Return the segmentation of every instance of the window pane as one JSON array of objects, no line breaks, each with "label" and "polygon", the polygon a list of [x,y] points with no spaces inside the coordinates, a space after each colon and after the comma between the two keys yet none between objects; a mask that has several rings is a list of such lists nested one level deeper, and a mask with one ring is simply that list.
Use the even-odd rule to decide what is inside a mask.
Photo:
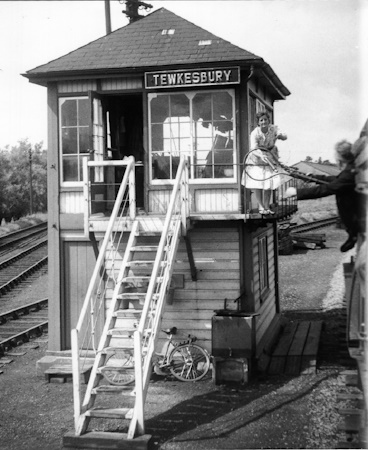
[{"label": "window pane", "polygon": [[230,94],[226,92],[219,92],[217,93],[213,93],[213,118],[215,121],[219,121],[219,127],[221,122],[228,121],[227,127],[231,126],[227,129],[232,129],[231,123],[232,115],[233,115],[232,108],[232,98]]},{"label": "window pane", "polygon": [[178,144],[179,144],[180,148],[179,147],[180,153],[180,154],[189,155],[191,151],[191,138],[181,138]]},{"label": "window pane", "polygon": [[64,181],[79,181],[78,176],[78,158],[76,157],[64,157],[63,160],[63,175]]},{"label": "window pane", "polygon": [[65,128],[63,129],[62,130],[62,152],[64,155],[67,154],[77,154],[78,152],[77,139],[77,128]]},{"label": "window pane", "polygon": [[88,153],[89,147],[89,127],[81,127],[83,128],[79,128],[79,153]]},{"label": "window pane", "polygon": [[157,125],[152,125],[151,128],[151,132],[152,150],[155,151],[159,151],[163,150],[163,127],[162,123]]},{"label": "window pane", "polygon": [[171,106],[171,117],[189,117],[189,100],[186,95],[182,94],[178,95],[172,95],[170,96]]},{"label": "window pane", "polygon": [[81,126],[87,126],[89,125],[90,117],[90,110],[89,99],[80,99],[82,100],[78,100],[78,124]]},{"label": "window pane", "polygon": [[168,156],[160,154],[155,154],[153,155],[152,156],[152,167],[153,179],[170,179],[170,168],[171,164],[170,160],[170,156]]},{"label": "window pane", "polygon": [[211,94],[196,94],[193,100],[193,119],[197,122],[200,118],[203,121],[212,121],[212,111],[211,98]]},{"label": "window pane", "polygon": [[61,120],[62,126],[77,126],[77,104],[76,100],[72,99],[74,100],[66,100],[62,103],[61,110]]},{"label": "window pane", "polygon": [[164,122],[167,117],[169,117],[169,96],[165,95],[160,95],[151,100],[151,123],[160,123]]}]

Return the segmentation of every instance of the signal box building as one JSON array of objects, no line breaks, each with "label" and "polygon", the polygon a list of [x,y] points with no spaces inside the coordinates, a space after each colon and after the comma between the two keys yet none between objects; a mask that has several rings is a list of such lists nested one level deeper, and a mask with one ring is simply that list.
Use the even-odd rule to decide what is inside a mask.
[{"label": "signal box building", "polygon": [[[249,149],[249,135],[256,125],[256,112],[266,110],[274,117],[274,103],[287,97],[290,93],[272,69],[263,59],[216,36],[165,9],[161,8],[139,20],[25,74],[29,81],[46,87],[48,94],[48,155],[49,319],[49,353],[67,351],[72,348],[73,330],[77,329],[80,348],[95,350],[102,335],[112,347],[115,336],[108,330],[122,320],[121,308],[131,311],[130,326],[140,331],[142,337],[153,336],[154,347],[160,347],[165,336],[160,329],[175,326],[181,336],[196,335],[198,343],[215,356],[243,357],[255,363],[275,330],[279,315],[277,221],[288,217],[297,207],[289,201],[281,203],[283,185],[273,196],[274,217],[259,216],[253,192],[244,189],[241,183],[245,157]],[[80,344],[80,334],[88,329],[89,343]],[[121,348],[131,338],[129,334],[118,342]],[[179,221],[179,229],[171,227]]]}]

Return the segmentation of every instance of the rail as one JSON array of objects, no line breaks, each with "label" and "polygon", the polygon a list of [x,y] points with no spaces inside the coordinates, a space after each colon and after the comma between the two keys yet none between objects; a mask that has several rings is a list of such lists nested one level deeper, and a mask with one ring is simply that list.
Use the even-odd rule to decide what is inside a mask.
[{"label": "rail", "polygon": [[[129,220],[133,220],[135,216],[135,175],[134,171],[135,163],[133,156],[119,162],[119,166],[125,166],[125,173],[117,194],[116,200],[109,221],[105,235],[100,248],[96,263],[87,291],[76,327],[72,331],[72,350],[73,360],[77,362],[77,367],[84,365],[91,351],[95,355],[99,337],[95,330],[103,326],[105,307],[105,296],[107,289],[111,289],[111,284],[116,284],[116,269],[113,265],[108,271],[104,261],[110,258],[115,261],[119,245],[123,237],[124,224]],[[96,168],[111,165],[111,162],[97,162],[84,160],[84,174],[85,198],[90,198],[88,175],[88,167]],[[80,385],[79,370],[75,370],[73,365],[73,378],[76,384]],[[86,215],[88,222],[90,215],[90,208]]]},{"label": "rail", "polygon": [[[38,314],[41,311],[47,311],[48,299],[46,298],[0,314],[0,356],[4,355],[9,349],[29,341],[32,336],[40,336],[48,327],[48,320]],[[21,318],[22,320],[21,332],[18,326],[12,326],[17,324],[17,320]]]}]

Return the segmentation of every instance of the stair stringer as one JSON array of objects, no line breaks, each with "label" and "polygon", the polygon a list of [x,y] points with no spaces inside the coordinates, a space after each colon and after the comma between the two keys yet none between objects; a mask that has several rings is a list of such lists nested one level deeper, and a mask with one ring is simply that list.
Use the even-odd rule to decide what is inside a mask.
[{"label": "stair stringer", "polygon": [[86,412],[92,408],[95,402],[95,398],[92,394],[92,390],[97,386],[103,376],[98,373],[98,369],[103,366],[107,355],[103,354],[103,349],[108,346],[108,345],[112,337],[108,335],[108,331],[113,327],[116,321],[116,317],[114,317],[114,312],[118,309],[119,305],[118,295],[119,293],[122,278],[128,275],[129,269],[129,263],[132,258],[132,254],[131,249],[134,245],[136,241],[136,236],[139,225],[139,223],[136,219],[133,223],[132,228],[119,272],[118,281],[114,287],[113,296],[106,317],[104,326],[96,353],[96,355],[84,398],[81,408],[81,413],[79,418],[76,422],[76,435],[83,435],[87,430],[90,419],[91,418],[86,416]]},{"label": "stair stringer", "polygon": [[[141,385],[135,385],[136,400],[134,409],[128,432],[128,439],[133,439],[136,434],[140,435],[144,434],[144,405],[146,400],[152,368],[152,359],[155,354],[156,349],[167,297],[172,277],[174,266],[174,262],[178,249],[181,233],[181,219],[175,219],[171,237],[171,244],[169,245],[164,274],[159,285],[160,287],[158,295],[153,302],[155,309],[150,311],[150,298],[152,298],[157,277],[157,273],[153,272],[148,289],[140,323],[138,329],[135,333],[135,345],[142,350],[145,346],[145,354],[142,359],[142,372],[139,373],[140,367],[136,364],[136,381],[141,379]],[[150,330],[148,341],[142,346],[142,339],[145,334],[147,335],[147,330]],[[155,261],[160,261],[159,250]],[[165,239],[164,231],[161,240]],[[135,357],[140,355],[136,355],[135,349]]]}]

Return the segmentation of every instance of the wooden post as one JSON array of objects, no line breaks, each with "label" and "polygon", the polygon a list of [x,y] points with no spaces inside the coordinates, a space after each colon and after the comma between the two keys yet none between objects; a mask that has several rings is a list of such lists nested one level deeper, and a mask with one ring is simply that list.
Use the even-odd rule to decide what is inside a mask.
[{"label": "wooden post", "polygon": [[88,158],[84,157],[82,161],[83,167],[83,187],[84,209],[84,237],[88,237],[89,235],[89,214],[90,196],[89,183],[88,162]]},{"label": "wooden post", "polygon": [[109,0],[105,0],[105,15],[106,31],[106,35],[110,34],[111,32],[111,21],[110,6],[110,2]]},{"label": "wooden post", "polygon": [[134,220],[136,216],[136,192],[135,171],[135,164],[134,157],[129,157],[133,159],[132,165],[126,166],[130,168],[129,179],[129,212],[131,220]]},{"label": "wooden post", "polygon": [[74,417],[75,429],[77,432],[80,416],[81,407],[80,392],[80,378],[79,355],[78,332],[76,329],[72,329],[71,334],[72,363],[73,385],[74,409]]},{"label": "wooden post", "polygon": [[143,387],[142,364],[142,334],[137,330],[134,334],[134,351],[135,359],[134,357],[135,383],[135,402],[134,415],[137,420],[132,420],[131,425],[128,431],[128,439],[133,439],[135,434],[135,427],[137,430],[137,435],[144,435],[144,410]]},{"label": "wooden post", "polygon": [[181,178],[180,187],[181,214],[182,231],[182,235],[186,237],[187,231],[187,219],[189,214],[188,207],[188,197],[189,193],[188,186],[188,166],[186,158],[183,173]]}]

